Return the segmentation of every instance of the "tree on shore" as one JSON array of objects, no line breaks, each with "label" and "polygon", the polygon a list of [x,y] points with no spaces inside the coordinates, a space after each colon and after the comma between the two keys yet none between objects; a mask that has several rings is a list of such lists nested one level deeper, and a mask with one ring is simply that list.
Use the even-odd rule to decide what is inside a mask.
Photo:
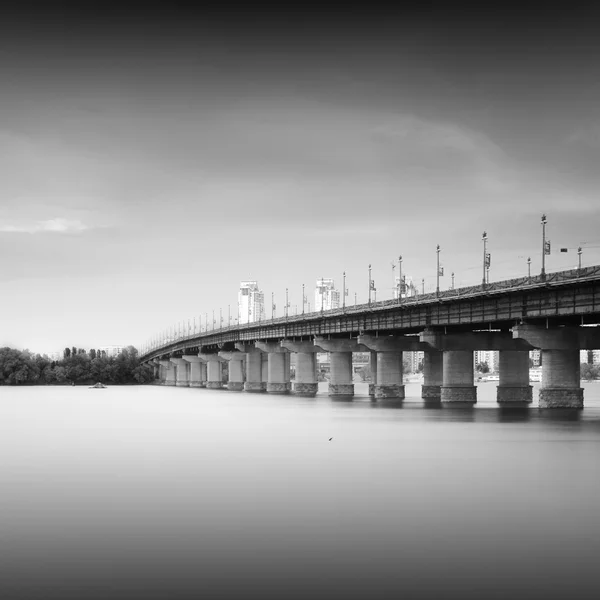
[{"label": "tree on shore", "polygon": [[97,356],[93,358],[85,352],[72,353],[70,348],[65,348],[63,361],[51,361],[38,354],[34,355],[27,350],[21,351],[6,347],[0,349],[0,385],[24,385],[74,383],[94,383],[99,382],[117,384],[144,383],[152,381],[154,376],[152,367],[140,363],[137,349],[129,345],[121,354],[115,357]]}]

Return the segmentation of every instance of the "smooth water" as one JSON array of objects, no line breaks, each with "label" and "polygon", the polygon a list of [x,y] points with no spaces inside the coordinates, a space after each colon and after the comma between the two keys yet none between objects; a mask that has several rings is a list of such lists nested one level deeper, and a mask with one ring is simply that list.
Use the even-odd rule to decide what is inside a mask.
[{"label": "smooth water", "polygon": [[478,385],[479,402],[474,409],[426,408],[419,399],[420,385],[407,383],[405,403],[369,401],[366,384],[357,384],[354,401],[331,401],[324,385],[315,399],[157,386],[113,387],[100,391],[77,387],[0,388],[0,598],[110,599],[115,598],[478,598],[595,598],[600,587],[600,383],[585,384],[584,411],[500,410],[495,403],[496,383]]}]

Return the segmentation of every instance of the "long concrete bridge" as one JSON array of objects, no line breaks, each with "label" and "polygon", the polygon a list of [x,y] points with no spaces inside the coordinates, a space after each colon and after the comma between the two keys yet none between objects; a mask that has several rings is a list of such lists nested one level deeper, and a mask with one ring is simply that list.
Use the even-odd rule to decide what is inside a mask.
[{"label": "long concrete bridge", "polygon": [[[478,350],[499,350],[499,382],[496,401],[508,407],[532,403],[532,388],[529,384],[529,350],[540,349],[542,358],[542,382],[539,394],[539,407],[583,407],[583,390],[580,384],[580,349],[600,349],[600,266],[586,268],[504,281],[406,298],[221,328],[181,337],[161,345],[154,344],[142,350],[141,359],[154,365],[156,379],[165,385],[216,388],[245,391],[314,396],[317,391],[316,352],[330,352],[329,396],[353,397],[352,352],[370,352],[373,381],[369,391],[375,399],[404,398],[402,355],[403,351],[424,351],[422,396],[425,400],[465,404],[476,403],[473,351]],[[296,371],[293,388],[290,381],[290,353],[296,353]],[[228,362],[228,384],[222,384],[222,365]]]}]

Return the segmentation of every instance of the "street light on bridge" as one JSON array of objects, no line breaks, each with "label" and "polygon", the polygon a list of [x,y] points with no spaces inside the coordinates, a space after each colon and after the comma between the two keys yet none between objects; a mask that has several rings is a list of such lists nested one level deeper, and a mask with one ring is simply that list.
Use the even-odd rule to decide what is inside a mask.
[{"label": "street light on bridge", "polygon": [[487,234],[484,230],[482,237],[483,245],[483,267],[482,286],[485,286],[486,282],[486,274],[487,252]]},{"label": "street light on bridge", "polygon": [[550,246],[550,240],[546,241],[545,234],[545,230],[547,221],[545,213],[543,214],[541,219],[542,229],[542,263],[541,276],[542,280],[545,280],[545,256],[550,254],[551,247]]},{"label": "street light on bridge", "polygon": [[398,303],[401,303],[403,285],[402,274],[402,255],[399,255],[398,263],[399,267],[399,273],[398,294]]},{"label": "street light on bridge", "polygon": [[440,268],[439,258],[440,252],[440,245],[438,244],[436,249],[437,255],[437,270],[436,291],[436,295],[439,295],[439,278],[441,274],[443,277],[443,267]]},{"label": "street light on bridge", "polygon": [[306,300],[305,291],[305,285],[303,282],[302,287],[302,314],[306,313],[305,312],[305,304]]}]

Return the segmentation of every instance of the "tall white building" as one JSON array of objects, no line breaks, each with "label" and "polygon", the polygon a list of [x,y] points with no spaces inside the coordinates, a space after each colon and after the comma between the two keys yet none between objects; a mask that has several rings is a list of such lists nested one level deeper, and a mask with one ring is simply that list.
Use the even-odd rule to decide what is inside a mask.
[{"label": "tall white building", "polygon": [[258,289],[257,281],[241,281],[238,296],[239,323],[241,324],[263,320],[265,318],[264,293]]},{"label": "tall white building", "polygon": [[499,368],[499,355],[498,351],[475,351],[475,355],[474,359],[475,365],[479,363],[487,363],[490,372],[498,372]]},{"label": "tall white building", "polygon": [[338,308],[340,307],[340,292],[334,288],[334,279],[327,279],[323,278],[316,281],[315,298],[314,311],[319,312],[322,310],[328,310]]},{"label": "tall white building", "polygon": [[[403,282],[401,293],[401,298],[411,297],[419,294],[415,286],[414,286],[412,278],[407,276],[402,276]],[[398,299],[398,293],[400,289],[400,280],[399,276],[395,276],[395,287],[393,291],[393,295],[394,299]]]}]

